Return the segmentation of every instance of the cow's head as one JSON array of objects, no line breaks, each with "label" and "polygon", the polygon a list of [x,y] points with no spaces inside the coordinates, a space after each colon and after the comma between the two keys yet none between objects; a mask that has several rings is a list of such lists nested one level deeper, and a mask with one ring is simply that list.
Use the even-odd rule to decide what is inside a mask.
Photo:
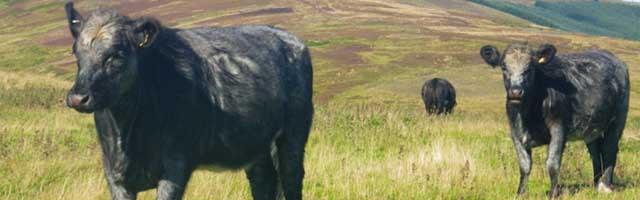
[{"label": "cow's head", "polygon": [[533,86],[535,82],[536,71],[540,66],[548,64],[554,58],[556,51],[555,47],[549,44],[545,44],[536,49],[533,48],[526,43],[515,43],[508,46],[502,55],[496,47],[489,45],[482,47],[480,51],[481,56],[485,61],[487,63],[494,68],[499,67],[502,69],[505,88],[507,93],[507,102],[510,104],[518,104],[527,99],[528,95],[532,92]]},{"label": "cow's head", "polygon": [[131,19],[112,10],[96,10],[86,17],[81,16],[73,7],[73,3],[69,2],[65,6],[70,31],[73,38],[73,52],[77,61],[78,70],[75,83],[67,95],[66,104],[80,112],[87,113],[110,107],[124,94],[131,89],[137,79],[139,58],[144,52],[150,48],[161,29],[158,21],[150,18]]}]

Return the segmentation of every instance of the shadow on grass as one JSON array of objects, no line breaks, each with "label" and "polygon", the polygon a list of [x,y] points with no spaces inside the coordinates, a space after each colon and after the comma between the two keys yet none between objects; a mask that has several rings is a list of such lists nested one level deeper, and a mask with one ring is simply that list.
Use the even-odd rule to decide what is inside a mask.
[{"label": "shadow on grass", "polygon": [[584,183],[571,183],[569,184],[564,184],[560,187],[562,187],[563,194],[574,195],[580,192],[586,190],[592,189],[596,188],[592,185],[594,184]]},{"label": "shadow on grass", "polygon": [[637,180],[633,180],[632,178],[627,178],[617,179],[617,177],[615,177],[613,182],[614,184],[614,192],[622,191],[627,189],[628,188],[635,188],[639,186]]},{"label": "shadow on grass", "polygon": [[[568,184],[564,184],[560,187],[562,187],[563,194],[574,195],[578,193],[582,192],[586,190],[590,190],[597,191],[597,189],[594,184],[588,183],[572,183]],[[638,186],[638,184],[634,181],[628,179],[622,180],[616,179],[614,182],[614,192],[621,192],[627,189],[628,188],[634,188]]]}]

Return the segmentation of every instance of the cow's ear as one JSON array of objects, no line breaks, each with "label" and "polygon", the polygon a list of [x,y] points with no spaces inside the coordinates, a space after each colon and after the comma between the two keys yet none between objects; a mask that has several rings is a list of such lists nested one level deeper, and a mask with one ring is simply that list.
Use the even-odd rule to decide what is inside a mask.
[{"label": "cow's ear", "polygon": [[78,11],[75,10],[74,5],[72,1],[70,1],[65,4],[65,10],[67,17],[69,28],[72,35],[74,39],[77,38],[81,30],[84,20],[83,18]]},{"label": "cow's ear", "polygon": [[487,46],[483,46],[480,50],[480,54],[482,58],[483,58],[485,62],[494,68],[499,65],[500,61],[501,58],[500,53],[496,47],[491,45],[485,45]]},{"label": "cow's ear", "polygon": [[534,62],[539,65],[545,65],[552,61],[552,60],[555,56],[556,52],[556,47],[550,44],[544,44],[542,45],[541,45],[538,51],[536,56],[534,56]]},{"label": "cow's ear", "polygon": [[152,45],[154,41],[155,41],[161,30],[161,24],[157,19],[149,17],[143,17],[134,21],[134,41],[136,46],[140,48],[146,48]]}]

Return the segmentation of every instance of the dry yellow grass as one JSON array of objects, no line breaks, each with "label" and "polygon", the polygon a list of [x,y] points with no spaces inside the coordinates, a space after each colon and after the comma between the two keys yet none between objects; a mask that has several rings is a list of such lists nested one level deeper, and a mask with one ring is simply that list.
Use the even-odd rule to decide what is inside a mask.
[{"label": "dry yellow grass", "polygon": [[[296,33],[307,41],[313,52],[315,74],[316,116],[306,155],[305,199],[504,199],[514,197],[518,176],[518,169],[504,112],[503,91],[500,73],[483,64],[477,55],[479,47],[488,43],[503,46],[512,41],[527,40],[537,43],[548,41],[561,44],[560,51],[577,51],[593,47],[607,48],[619,55],[629,66],[633,84],[640,84],[640,42],[579,35],[530,27],[521,21],[463,1],[455,1],[455,6],[441,7],[442,1],[408,4],[391,1],[368,0],[340,1],[333,0],[303,1],[284,0],[211,11],[181,19],[172,19],[168,24],[189,27],[221,17],[268,7],[292,6],[294,13],[280,15],[231,18],[210,22],[211,26],[251,23],[272,23]],[[100,154],[91,116],[79,114],[63,107],[61,100],[71,83],[76,67],[61,65],[73,59],[68,53],[69,46],[43,46],[36,41],[49,31],[67,28],[59,21],[63,15],[43,7],[33,10],[35,16],[53,16],[48,20],[56,20],[34,27],[20,27],[15,16],[0,16],[11,21],[0,21],[0,26],[7,27],[0,34],[2,59],[20,55],[18,59],[0,61],[0,199],[109,199],[109,194],[102,173]],[[620,191],[607,195],[595,193],[591,185],[591,165],[583,143],[570,143],[563,162],[562,177],[567,199],[631,199],[639,195],[640,174],[638,152],[640,148],[640,106],[632,103],[616,173]],[[201,170],[195,173],[188,188],[186,199],[249,199],[249,188],[242,171],[219,172]],[[423,81],[434,76],[448,78],[459,92],[459,105],[453,115],[441,118],[425,116],[419,97],[419,89]],[[544,198],[549,182],[544,170],[545,148],[534,150],[534,167],[529,186],[529,199]],[[32,1],[25,8],[48,5],[48,1]],[[140,199],[154,199],[155,190],[140,194]],[[637,102],[639,89],[632,87],[631,102]],[[165,9],[161,7],[137,12],[162,15],[153,11]],[[36,23],[36,19],[20,18],[22,23]],[[511,28],[495,21],[518,25]]]}]

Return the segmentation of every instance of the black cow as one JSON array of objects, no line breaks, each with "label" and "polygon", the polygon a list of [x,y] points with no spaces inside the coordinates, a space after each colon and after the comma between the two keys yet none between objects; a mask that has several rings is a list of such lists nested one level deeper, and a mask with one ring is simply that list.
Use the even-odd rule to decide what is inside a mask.
[{"label": "black cow", "polygon": [[312,122],[313,109],[312,98],[312,66],[308,49],[298,38],[282,30],[265,26],[248,26],[221,28],[172,29],[161,25],[156,19],[148,17],[133,19],[108,9],[98,9],[84,19],[69,2],[65,7],[71,33],[74,39],[73,48],[78,68],[77,79],[67,97],[67,105],[82,113],[94,113],[96,127],[103,154],[104,170],[113,199],[135,199],[138,192],[157,187],[157,199],[181,199],[191,174],[198,166],[211,165],[228,169],[245,169],[254,199],[274,199],[282,194],[287,199],[301,199],[304,173],[303,164],[304,150]]},{"label": "black cow", "polygon": [[435,78],[425,82],[422,88],[421,93],[423,101],[425,105],[426,112],[429,114],[450,114],[456,104],[456,95],[455,88],[447,80],[439,78]]},{"label": "black cow", "polygon": [[612,192],[614,171],[618,150],[618,144],[624,128],[628,110],[629,96],[629,81],[627,66],[611,53],[603,50],[597,50],[574,54],[556,55],[556,49],[553,45],[545,44],[536,49],[525,43],[515,43],[508,46],[502,55],[494,46],[482,46],[480,53],[483,59],[490,65],[502,69],[505,88],[507,93],[506,107],[511,129],[511,137],[517,152],[521,173],[518,194],[524,193],[531,168],[531,147],[548,144],[548,157],[546,163],[551,182],[551,190],[549,194],[554,197],[560,194],[558,183],[562,156],[566,141],[581,140],[586,143],[592,160],[594,176],[593,180],[599,191]]}]

